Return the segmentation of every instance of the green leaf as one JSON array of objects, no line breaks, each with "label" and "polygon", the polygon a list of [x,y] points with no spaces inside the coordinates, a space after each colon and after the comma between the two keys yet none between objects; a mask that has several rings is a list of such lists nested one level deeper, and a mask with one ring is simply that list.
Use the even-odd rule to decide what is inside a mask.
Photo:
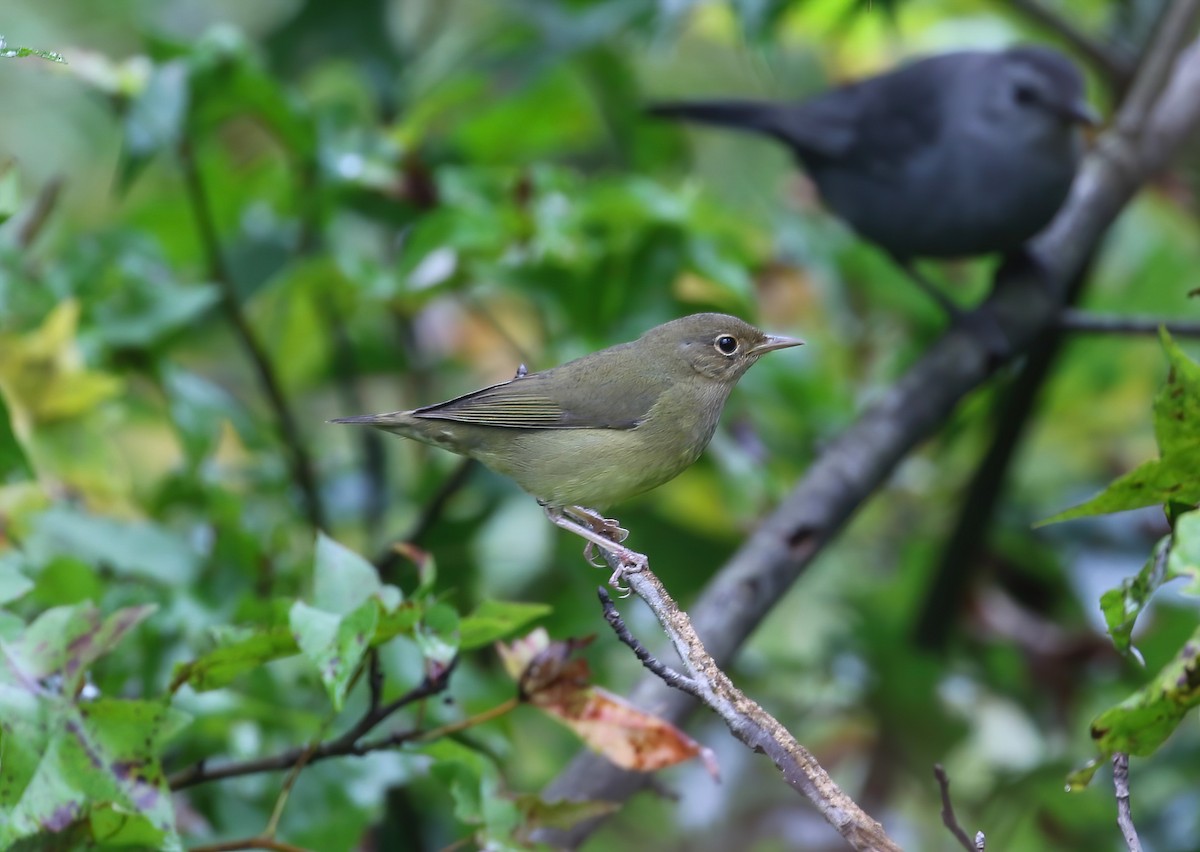
[{"label": "green leaf", "polygon": [[19,173],[13,166],[12,160],[0,164],[0,224],[5,222],[20,210],[21,203],[20,182]]},{"label": "green leaf", "polygon": [[565,831],[582,822],[609,815],[620,809],[620,803],[605,801],[571,801],[567,800],[548,802],[535,794],[521,794],[515,797],[515,804],[521,815],[520,837],[529,841],[537,830],[548,828]]},{"label": "green leaf", "polygon": [[159,702],[103,698],[76,704],[72,694],[4,683],[0,676],[0,739],[6,758],[0,766],[0,847],[5,848],[18,841],[45,835],[60,835],[89,822],[90,840],[115,845],[138,843],[165,850],[182,848],[174,827],[174,811],[161,762],[162,744],[180,728],[187,717]]},{"label": "green leaf", "polygon": [[1167,559],[1166,579],[1184,579],[1190,582],[1180,590],[1186,594],[1200,597],[1200,509],[1177,516],[1172,535],[1170,554]]},{"label": "green leaf", "polygon": [[1141,756],[1152,754],[1173,732],[1188,711],[1200,704],[1200,628],[1197,629],[1172,661],[1159,672],[1151,682],[1121,703],[1098,716],[1091,725],[1091,737],[1105,757],[1120,752]]},{"label": "green leaf", "polygon": [[460,623],[458,613],[449,605],[439,602],[429,607],[417,627],[414,638],[424,657],[428,660],[445,666],[457,655],[459,647],[459,629]]},{"label": "green leaf", "polygon": [[34,587],[34,583],[20,570],[23,562],[15,552],[10,552],[0,555],[0,605],[16,600],[24,595]]},{"label": "green leaf", "polygon": [[0,485],[20,480],[33,478],[34,474],[20,442],[15,433],[2,385],[0,385]]},{"label": "green leaf", "polygon": [[105,698],[81,700],[85,672],[153,611],[149,606],[121,609],[104,618],[91,603],[46,611],[15,639],[0,643],[0,789],[0,848],[41,836],[66,834],[114,844],[139,842],[163,849],[181,849],[174,827],[174,810],[160,762],[162,744],[184,724],[187,717],[162,702]]},{"label": "green leaf", "polygon": [[499,771],[492,761],[479,753],[450,739],[442,739],[422,747],[421,751],[435,760],[430,771],[450,792],[455,804],[455,816],[464,823],[483,827],[488,837],[500,840],[510,837],[520,823],[520,814],[515,803],[503,795]]},{"label": "green leaf", "polygon": [[1181,591],[1187,594],[1200,595],[1200,511],[1192,511],[1178,516],[1173,533],[1157,543],[1151,556],[1138,574],[1123,581],[1119,587],[1107,591],[1101,596],[1100,606],[1115,647],[1122,653],[1136,653],[1131,644],[1131,634],[1137,618],[1148,603],[1150,598],[1161,585],[1175,579],[1191,580]]},{"label": "green leaf", "polygon": [[1100,494],[1080,505],[1042,521],[1041,525],[1083,517],[1175,502],[1193,505],[1200,502],[1200,365],[1188,358],[1163,328],[1160,334],[1170,367],[1167,380],[1156,396],[1154,404],[1155,432],[1160,454],[1160,459],[1145,462],[1112,483]]},{"label": "green leaf", "polygon": [[239,630],[237,636],[226,639],[225,643],[190,662],[176,666],[172,679],[171,692],[186,683],[199,692],[223,687],[244,673],[258,668],[269,662],[298,654],[299,647],[290,629],[284,626]]},{"label": "green leaf", "polygon": [[154,66],[144,86],[131,101],[125,114],[123,126],[123,148],[118,169],[117,185],[122,190],[126,189],[153,157],[161,153],[176,150],[182,138],[191,96],[188,65],[183,61],[177,59]]},{"label": "green leaf", "polygon": [[320,532],[317,539],[314,567],[314,605],[327,612],[345,614],[357,609],[364,601],[373,596],[379,599],[386,611],[393,611],[402,601],[402,595],[399,589],[381,582],[376,569],[364,558]]},{"label": "green leaf", "polygon": [[343,615],[324,611],[300,602],[294,603],[289,616],[289,623],[300,649],[315,666],[336,710],[341,710],[348,687],[374,636],[379,617],[380,606],[375,599],[367,599],[357,608]]},{"label": "green leaf", "polygon": [[490,600],[485,600],[470,614],[462,618],[459,627],[459,647],[463,650],[470,650],[487,645],[496,640],[509,635],[530,623],[551,613],[553,608],[545,604]]},{"label": "green leaf", "polygon": [[131,630],[152,614],[156,607],[152,605],[124,608],[103,619],[98,609],[89,603],[73,606],[57,607],[43,612],[27,629],[19,641],[0,643],[0,652],[7,669],[0,670],[0,679],[6,670],[9,677],[24,684],[34,683],[54,675],[62,675],[65,679],[63,692],[74,692],[80,687],[87,668],[109,651]]},{"label": "green leaf", "polygon": [[164,390],[167,396],[171,419],[190,463],[194,466],[200,464],[215,451],[221,438],[223,424],[229,422],[240,435],[253,434],[253,424],[246,412],[224,388],[204,377],[169,363],[163,363],[162,378]]},{"label": "green leaf", "polygon": [[96,568],[102,567],[122,576],[152,580],[170,586],[184,586],[194,579],[199,566],[199,556],[191,546],[159,525],[144,521],[125,521],[88,514],[74,507],[57,505],[37,516],[25,545],[26,557],[31,564],[43,565],[60,556],[70,556]]},{"label": "green leaf", "polygon": [[0,58],[19,58],[36,57],[57,63],[65,64],[66,60],[59,52],[27,47],[9,47],[2,36],[0,36]]},{"label": "green leaf", "polygon": [[1131,636],[1136,620],[1157,588],[1168,579],[1166,566],[1169,538],[1164,538],[1157,543],[1152,554],[1138,574],[1131,578],[1126,578],[1119,587],[1104,592],[1100,599],[1100,607],[1110,635],[1117,650],[1124,654],[1132,652]]}]

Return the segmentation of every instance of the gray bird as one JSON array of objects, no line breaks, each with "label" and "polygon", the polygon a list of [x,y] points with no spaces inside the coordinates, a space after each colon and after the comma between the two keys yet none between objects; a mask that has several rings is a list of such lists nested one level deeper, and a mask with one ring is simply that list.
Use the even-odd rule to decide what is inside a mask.
[{"label": "gray bird", "polygon": [[948,258],[1016,251],[1051,220],[1067,196],[1084,147],[1080,126],[1098,120],[1084,98],[1084,82],[1078,69],[1063,55],[1045,48],[1024,46],[1000,51],[962,51],[927,58],[798,103],[711,101],[659,103],[648,110],[654,116],[730,127],[769,135],[788,146],[816,184],[826,205],[860,235],[884,249],[952,314],[954,307],[911,268],[913,257]]}]

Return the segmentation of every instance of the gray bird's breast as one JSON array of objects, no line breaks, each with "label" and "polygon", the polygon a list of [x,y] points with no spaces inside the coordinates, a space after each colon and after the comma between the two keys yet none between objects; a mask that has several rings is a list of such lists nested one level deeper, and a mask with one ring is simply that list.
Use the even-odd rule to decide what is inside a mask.
[{"label": "gray bird's breast", "polygon": [[1066,135],[1061,140],[1044,140],[1035,148],[1004,144],[1001,140],[979,136],[962,138],[955,144],[934,144],[918,151],[904,161],[882,170],[829,163],[811,171],[826,205],[860,235],[898,257],[960,257],[1012,251],[1046,226],[1067,196],[1079,156],[1077,139]]}]

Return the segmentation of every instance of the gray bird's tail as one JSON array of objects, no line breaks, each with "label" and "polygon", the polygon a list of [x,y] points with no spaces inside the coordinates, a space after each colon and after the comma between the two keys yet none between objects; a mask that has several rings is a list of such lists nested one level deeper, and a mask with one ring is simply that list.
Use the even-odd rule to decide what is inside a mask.
[{"label": "gray bird's tail", "polygon": [[653,104],[646,109],[649,115],[670,120],[680,120],[724,127],[769,135],[793,147],[802,149],[811,147],[813,141],[803,127],[798,127],[797,111],[794,106],[764,102],[731,100],[727,101],[700,101],[666,102]]}]

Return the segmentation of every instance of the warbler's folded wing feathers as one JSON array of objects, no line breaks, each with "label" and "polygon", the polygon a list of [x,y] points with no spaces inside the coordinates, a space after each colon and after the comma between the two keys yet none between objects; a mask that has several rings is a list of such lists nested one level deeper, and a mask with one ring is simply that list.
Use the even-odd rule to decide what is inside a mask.
[{"label": "warbler's folded wing feathers", "polygon": [[612,396],[597,392],[597,385],[586,386],[555,384],[553,393],[549,392],[550,383],[544,380],[545,374],[535,374],[488,387],[445,402],[420,408],[410,412],[413,417],[445,420],[486,426],[521,429],[633,429],[640,423],[661,392],[661,387],[643,385],[635,391]]}]

